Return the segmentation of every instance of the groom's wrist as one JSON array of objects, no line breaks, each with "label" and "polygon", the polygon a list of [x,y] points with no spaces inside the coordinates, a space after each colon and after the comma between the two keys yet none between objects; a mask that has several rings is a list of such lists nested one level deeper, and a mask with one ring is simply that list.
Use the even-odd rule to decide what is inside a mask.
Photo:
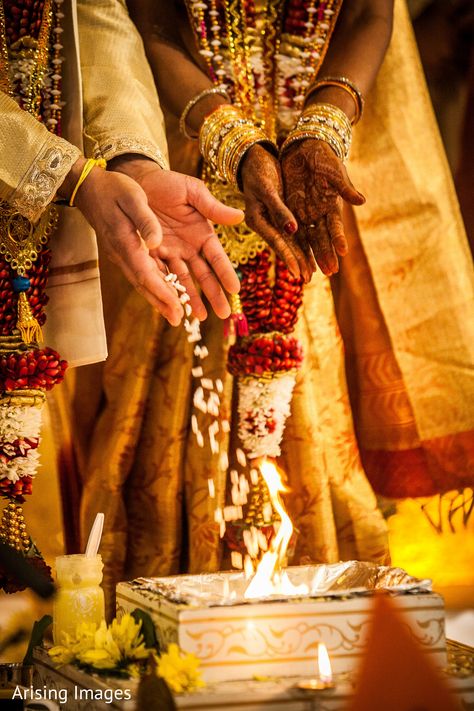
[{"label": "groom's wrist", "polygon": [[123,154],[115,157],[108,162],[107,169],[116,172],[120,172],[136,180],[138,180],[146,174],[157,169],[164,170],[157,162],[146,156],[139,154],[129,153],[131,154]]}]

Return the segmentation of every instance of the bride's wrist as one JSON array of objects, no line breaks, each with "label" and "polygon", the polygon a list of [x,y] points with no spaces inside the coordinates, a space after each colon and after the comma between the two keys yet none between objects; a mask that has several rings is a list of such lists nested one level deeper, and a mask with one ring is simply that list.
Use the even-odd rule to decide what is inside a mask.
[{"label": "bride's wrist", "polygon": [[309,96],[305,103],[305,109],[316,104],[321,103],[331,104],[343,111],[351,122],[352,122],[355,116],[355,109],[354,102],[351,97],[343,90],[338,87],[328,86],[330,87],[323,87]]},{"label": "bride's wrist", "polygon": [[198,138],[202,126],[206,118],[215,111],[225,104],[231,105],[231,101],[226,89],[222,86],[209,87],[199,92],[190,99],[185,106],[181,114],[179,121],[179,125],[180,131],[185,138],[194,140]]},{"label": "bride's wrist", "polygon": [[317,102],[306,107],[302,113],[294,129],[288,134],[281,147],[279,155],[283,156],[294,143],[311,138],[324,141],[329,145],[340,160],[344,162],[347,158],[350,149],[352,134],[352,127],[348,117],[343,110],[333,104]]},{"label": "bride's wrist", "polygon": [[264,147],[271,153],[278,157],[278,150],[275,144],[269,139],[264,130],[256,126],[244,113],[241,108],[230,105],[222,105],[205,119],[199,135],[199,146],[201,154],[210,168],[219,179],[228,183],[238,190],[242,190],[240,176],[242,162],[252,147],[258,144]]}]

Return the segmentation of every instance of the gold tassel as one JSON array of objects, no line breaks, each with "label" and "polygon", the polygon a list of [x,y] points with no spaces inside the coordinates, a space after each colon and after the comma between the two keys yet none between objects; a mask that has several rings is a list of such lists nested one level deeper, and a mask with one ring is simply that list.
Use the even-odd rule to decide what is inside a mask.
[{"label": "gold tassel", "polygon": [[18,316],[16,326],[20,333],[22,339],[25,344],[29,345],[32,343],[41,343],[43,340],[43,336],[41,326],[33,315],[32,311],[25,292],[23,291],[18,294],[17,313]]},{"label": "gold tassel", "polygon": [[227,338],[230,334],[234,334],[240,337],[244,337],[249,335],[249,331],[247,319],[244,313],[240,297],[238,294],[231,294],[230,297],[231,315],[224,325],[224,334]]},{"label": "gold tassel", "polygon": [[241,300],[239,295],[237,294],[231,294],[230,297],[230,302],[231,310],[232,314],[242,314],[243,310]]},{"label": "gold tassel", "polygon": [[14,502],[10,502],[4,510],[0,524],[0,541],[19,551],[27,551],[30,546],[30,540],[26,528],[22,507]]}]

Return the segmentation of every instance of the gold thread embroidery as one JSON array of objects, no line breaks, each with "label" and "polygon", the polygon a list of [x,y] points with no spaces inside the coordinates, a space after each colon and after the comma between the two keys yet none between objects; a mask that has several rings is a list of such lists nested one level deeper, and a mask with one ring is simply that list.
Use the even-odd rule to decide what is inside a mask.
[{"label": "gold thread embroidery", "polygon": [[80,155],[80,150],[55,136],[48,139],[42,150],[9,201],[16,211],[32,222],[36,221],[53,197],[73,164]]},{"label": "gold thread embroidery", "polygon": [[94,158],[102,157],[109,160],[125,153],[135,153],[144,155],[155,161],[164,169],[168,169],[168,162],[162,151],[152,142],[133,135],[122,135],[108,140],[100,144],[94,151]]}]

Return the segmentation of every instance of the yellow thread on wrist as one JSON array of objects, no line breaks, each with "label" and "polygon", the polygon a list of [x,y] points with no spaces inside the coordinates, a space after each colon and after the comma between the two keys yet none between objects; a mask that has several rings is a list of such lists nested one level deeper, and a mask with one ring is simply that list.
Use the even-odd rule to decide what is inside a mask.
[{"label": "yellow thread on wrist", "polygon": [[69,201],[69,206],[72,207],[74,206],[74,200],[79,189],[90,173],[95,166],[105,169],[106,167],[106,160],[102,158],[97,159],[91,158],[86,161],[86,162],[79,178],[73,191]]}]

